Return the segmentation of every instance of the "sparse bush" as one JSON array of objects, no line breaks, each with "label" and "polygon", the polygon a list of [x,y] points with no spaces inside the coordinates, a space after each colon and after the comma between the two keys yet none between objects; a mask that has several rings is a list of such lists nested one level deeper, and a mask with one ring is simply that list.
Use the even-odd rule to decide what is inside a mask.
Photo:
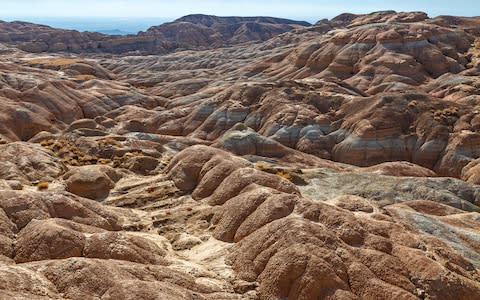
[{"label": "sparse bush", "polygon": [[84,74],[75,76],[75,79],[82,81],[87,81],[95,79],[96,78],[92,75],[82,75]]},{"label": "sparse bush", "polygon": [[50,139],[48,140],[42,140],[40,143],[40,145],[44,147],[51,146],[54,142],[54,141]]},{"label": "sparse bush", "polygon": [[45,190],[49,188],[49,183],[46,181],[41,181],[37,183],[37,186],[38,190]]},{"label": "sparse bush", "polygon": [[275,173],[277,174],[276,175],[288,180],[291,180],[292,178],[291,174],[286,171],[279,171]]},{"label": "sparse bush", "polygon": [[98,158],[87,154],[80,150],[73,141],[70,141],[66,139],[60,139],[56,140],[49,140],[41,142],[40,144],[47,149],[53,152],[62,159],[63,163],[73,166],[78,166],[96,164],[98,163]]},{"label": "sparse bush", "polygon": [[255,167],[260,170],[265,171],[271,167],[267,164],[267,163],[259,161],[255,163]]},{"label": "sparse bush", "polygon": [[413,100],[408,103],[408,107],[412,108],[417,107],[418,103],[416,100]]},{"label": "sparse bush", "polygon": [[120,148],[124,147],[123,146],[120,142],[116,140],[111,137],[108,137],[104,138],[97,140],[97,143],[101,145],[111,145]]},{"label": "sparse bush", "polygon": [[111,164],[113,162],[109,159],[105,159],[99,158],[97,162],[100,164],[105,165]]}]

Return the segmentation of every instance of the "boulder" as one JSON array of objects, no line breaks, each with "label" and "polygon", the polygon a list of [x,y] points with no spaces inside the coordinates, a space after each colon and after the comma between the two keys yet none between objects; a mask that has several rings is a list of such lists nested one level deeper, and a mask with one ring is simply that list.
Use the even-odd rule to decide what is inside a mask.
[{"label": "boulder", "polygon": [[71,170],[64,175],[63,178],[66,184],[66,190],[74,194],[87,198],[95,200],[102,200],[106,198],[111,190],[115,185],[115,183],[122,177],[112,168],[107,166],[95,165],[89,165],[76,168]]}]

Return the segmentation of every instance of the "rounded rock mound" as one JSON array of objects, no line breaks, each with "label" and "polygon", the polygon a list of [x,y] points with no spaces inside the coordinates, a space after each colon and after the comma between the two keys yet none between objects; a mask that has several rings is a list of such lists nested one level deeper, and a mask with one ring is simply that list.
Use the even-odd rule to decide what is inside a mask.
[{"label": "rounded rock mound", "polygon": [[102,200],[106,198],[111,190],[115,185],[115,183],[122,177],[112,168],[107,166],[97,165],[90,165],[86,166],[83,166],[73,169],[66,173],[63,177],[66,183],[66,190],[76,195],[94,200]]}]

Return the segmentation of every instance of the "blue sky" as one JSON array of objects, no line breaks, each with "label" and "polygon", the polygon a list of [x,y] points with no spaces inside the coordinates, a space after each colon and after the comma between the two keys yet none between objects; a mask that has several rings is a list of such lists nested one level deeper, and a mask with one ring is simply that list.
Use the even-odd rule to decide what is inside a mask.
[{"label": "blue sky", "polygon": [[0,0],[0,19],[26,19],[34,17],[129,17],[133,18],[144,17],[150,17],[171,19],[193,13],[202,13],[226,16],[227,15],[264,15],[302,19],[313,21],[326,17],[330,18],[343,12],[364,13],[374,11],[390,9],[401,11],[413,11],[417,10],[426,11],[431,16],[443,14],[472,16],[473,15],[480,15],[480,0],[430,1],[412,0],[390,1],[379,1],[365,0],[361,1],[343,0],[280,0],[276,1],[270,0],[245,0],[241,1],[201,0],[112,0]]}]

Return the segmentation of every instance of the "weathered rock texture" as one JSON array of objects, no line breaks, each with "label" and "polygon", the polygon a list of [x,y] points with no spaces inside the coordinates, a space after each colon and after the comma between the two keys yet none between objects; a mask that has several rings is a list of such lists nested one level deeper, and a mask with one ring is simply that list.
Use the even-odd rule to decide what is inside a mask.
[{"label": "weathered rock texture", "polygon": [[58,52],[62,51],[75,52],[95,52],[120,53],[137,52],[161,54],[179,49],[200,47],[207,48],[232,45],[255,41],[265,41],[279,34],[298,28],[302,28],[311,24],[304,22],[268,17],[220,17],[205,15],[189,15],[171,22],[149,28],[146,32],[141,32],[136,35],[121,36],[110,36],[98,33],[63,30],[26,22],[6,22],[0,21],[0,42],[15,45],[26,52]]},{"label": "weathered rock texture", "polygon": [[384,11],[361,15],[346,14],[314,24],[266,17],[243,18],[190,15],[134,35],[117,37],[57,29],[21,22],[0,22],[0,299],[446,299],[480,299],[480,19],[448,16],[429,18],[425,13]]},{"label": "weathered rock texture", "polygon": [[[477,224],[462,233],[463,225],[446,221],[454,217],[465,219],[466,224],[470,224],[477,212],[464,216],[464,211],[430,201],[415,201],[400,205],[396,204],[380,207],[375,201],[355,196],[340,196],[324,202],[313,202],[300,196],[299,191],[281,176],[249,172],[243,168],[231,168],[214,177],[202,175],[202,169],[212,164],[215,158],[218,165],[229,162],[232,158],[213,150],[191,147],[179,154],[169,165],[171,179],[182,178],[196,186],[194,194],[203,186],[216,186],[215,190],[196,199],[214,205],[220,205],[212,220],[215,227],[213,234],[218,239],[236,243],[228,260],[242,279],[259,282],[259,297],[265,299],[287,298],[292,299],[334,299],[340,297],[347,299],[366,298],[386,299],[392,295],[404,299],[415,299],[425,293],[441,299],[445,299],[456,293],[467,299],[473,299],[480,295],[480,286],[477,272],[479,255],[475,240]],[[181,189],[193,189],[178,181],[177,186]],[[478,212],[477,199],[471,209]],[[432,226],[443,230],[432,232]],[[206,156],[200,157],[200,153],[210,153]]]}]

